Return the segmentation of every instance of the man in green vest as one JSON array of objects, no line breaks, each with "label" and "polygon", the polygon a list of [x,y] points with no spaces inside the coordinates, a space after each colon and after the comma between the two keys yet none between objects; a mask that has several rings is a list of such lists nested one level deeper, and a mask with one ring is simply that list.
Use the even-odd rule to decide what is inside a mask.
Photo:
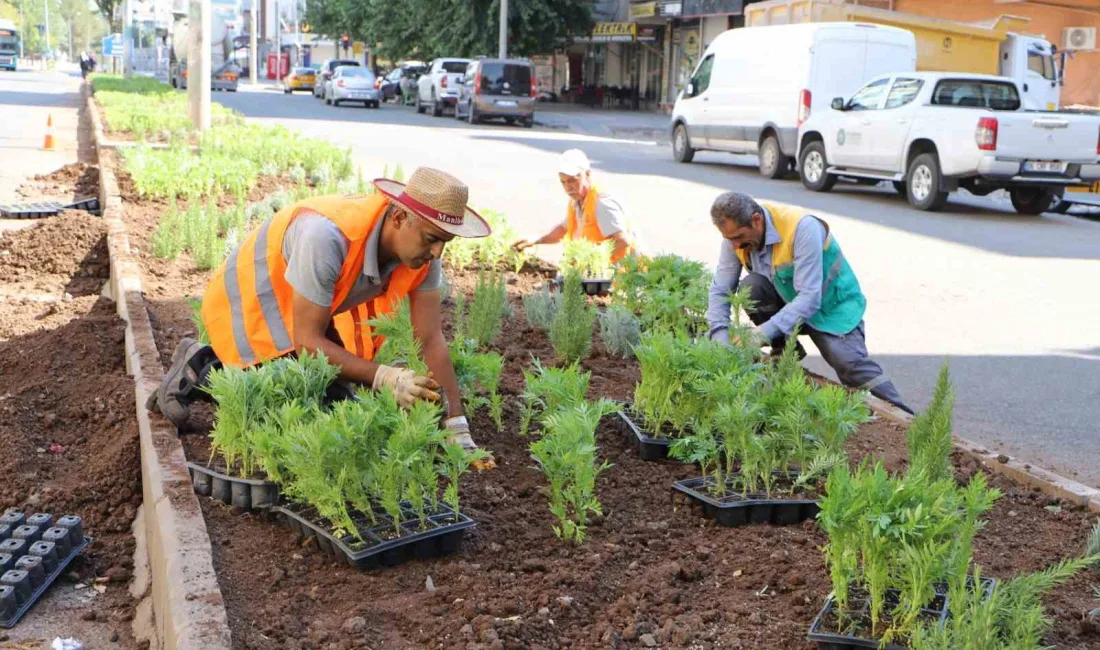
[{"label": "man in green vest", "polygon": [[708,317],[710,339],[729,341],[730,295],[741,286],[747,286],[753,306],[747,313],[756,326],[751,332],[761,345],[770,345],[775,355],[787,345],[796,345],[801,358],[806,354],[797,340],[787,340],[796,327],[810,338],[844,385],[866,391],[912,413],[902,400],[899,392],[878,363],[869,357],[865,342],[864,315],[867,303],[855,275],[825,221],[788,205],[755,200],[744,194],[729,192],[719,195],[711,207],[712,220],[724,238],[717,267],[709,295]]}]

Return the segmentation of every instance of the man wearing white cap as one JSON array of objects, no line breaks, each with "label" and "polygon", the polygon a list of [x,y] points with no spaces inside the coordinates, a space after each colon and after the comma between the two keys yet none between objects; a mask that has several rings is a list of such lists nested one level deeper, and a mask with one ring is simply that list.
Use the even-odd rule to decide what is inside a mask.
[{"label": "man wearing white cap", "polygon": [[[374,195],[315,197],[286,207],[250,234],[229,257],[206,286],[201,312],[211,345],[184,338],[173,355],[172,365],[150,403],[179,427],[189,419],[189,403],[205,397],[203,388],[211,371],[222,366],[251,367],[290,353],[321,352],[340,369],[340,379],[391,392],[404,407],[418,400],[441,401],[441,391],[447,398],[447,427],[455,441],[470,449],[475,448],[462,407],[462,400],[441,325],[440,289],[443,281],[440,260],[446,243],[457,237],[476,238],[490,235],[489,225],[467,205],[468,186],[446,172],[419,167],[406,185],[385,179],[374,180]],[[373,361],[378,341],[372,338],[369,320],[393,311],[402,299],[409,299],[412,325],[429,372],[427,376]]]},{"label": "man wearing white cap", "polygon": [[570,149],[561,155],[558,166],[559,178],[564,190],[570,199],[565,220],[557,225],[549,232],[534,241],[524,239],[514,243],[513,249],[520,251],[536,245],[557,243],[565,239],[585,239],[594,243],[599,243],[609,240],[614,241],[611,262],[617,262],[637,249],[636,238],[631,229],[621,204],[592,182],[590,161],[584,152],[579,149]]}]

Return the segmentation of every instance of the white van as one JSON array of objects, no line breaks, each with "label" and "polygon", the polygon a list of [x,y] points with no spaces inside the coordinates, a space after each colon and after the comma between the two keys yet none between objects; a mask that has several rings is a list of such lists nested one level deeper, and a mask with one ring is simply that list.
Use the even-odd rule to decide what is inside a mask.
[{"label": "white van", "polygon": [[761,175],[778,179],[788,172],[798,151],[798,129],[812,111],[828,109],[832,97],[849,96],[871,78],[887,73],[915,71],[916,49],[914,33],[900,28],[860,23],[807,23],[801,24],[740,28],[723,32],[711,43],[675,104],[671,122],[673,155],[678,162],[690,162],[696,151],[705,150],[758,155]]}]

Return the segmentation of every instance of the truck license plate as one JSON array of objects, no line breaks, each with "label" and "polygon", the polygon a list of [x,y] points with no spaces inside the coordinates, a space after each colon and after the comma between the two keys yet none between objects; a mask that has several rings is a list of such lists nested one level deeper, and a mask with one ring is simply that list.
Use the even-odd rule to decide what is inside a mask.
[{"label": "truck license plate", "polygon": [[1058,173],[1063,173],[1068,163],[1056,161],[1025,161],[1023,168],[1025,172]]},{"label": "truck license plate", "polygon": [[518,105],[516,101],[504,100],[496,100],[496,105],[500,107],[510,108],[514,108]]}]

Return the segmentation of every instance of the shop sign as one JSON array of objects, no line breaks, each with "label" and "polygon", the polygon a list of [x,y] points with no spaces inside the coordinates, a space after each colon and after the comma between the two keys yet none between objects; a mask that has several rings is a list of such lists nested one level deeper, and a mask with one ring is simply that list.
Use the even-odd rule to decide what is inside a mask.
[{"label": "shop sign", "polygon": [[629,18],[634,19],[652,17],[657,15],[657,1],[651,1],[632,4],[629,9]]},{"label": "shop sign", "polygon": [[682,1],[674,1],[670,2],[666,1],[661,3],[660,8],[660,16],[672,17],[681,16],[683,5]]},{"label": "shop sign", "polygon": [[590,37],[576,40],[583,42],[605,43],[614,42],[634,42],[636,34],[636,23],[632,22],[597,22]]},{"label": "shop sign", "polygon": [[637,29],[636,38],[637,42],[648,42],[650,43],[659,41],[659,31],[662,26],[652,25],[638,25]]}]

